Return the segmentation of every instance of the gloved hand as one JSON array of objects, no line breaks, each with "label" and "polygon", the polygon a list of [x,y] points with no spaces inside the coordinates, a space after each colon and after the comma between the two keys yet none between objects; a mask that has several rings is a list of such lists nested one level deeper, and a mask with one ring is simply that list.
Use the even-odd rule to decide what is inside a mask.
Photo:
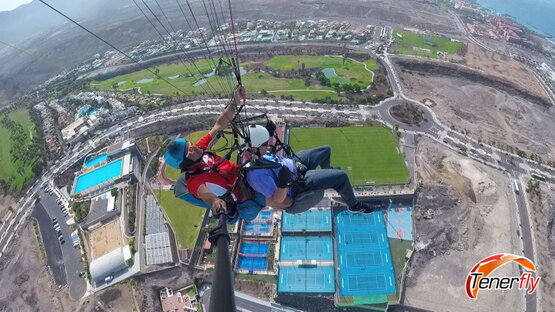
[{"label": "gloved hand", "polygon": [[274,133],[277,128],[274,122],[270,120],[268,120],[266,126],[266,128],[271,138],[272,137],[274,136]]},{"label": "gloved hand", "polygon": [[285,166],[282,165],[279,171],[278,176],[277,187],[280,188],[284,188],[288,187],[291,182],[292,174],[290,170]]},{"label": "gloved hand", "polygon": [[222,199],[218,198],[214,200],[211,206],[212,214],[214,216],[216,216],[220,214],[221,213],[226,213],[227,209],[227,207],[226,202]]}]

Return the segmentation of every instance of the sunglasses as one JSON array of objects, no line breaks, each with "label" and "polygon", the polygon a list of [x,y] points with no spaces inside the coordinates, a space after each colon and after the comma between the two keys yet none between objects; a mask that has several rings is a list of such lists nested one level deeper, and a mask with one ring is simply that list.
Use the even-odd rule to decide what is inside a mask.
[{"label": "sunglasses", "polygon": [[184,150],[183,159],[183,160],[179,166],[181,170],[185,170],[191,166],[198,162],[198,160],[196,161],[190,160],[192,159],[187,158],[187,155],[190,153],[194,153],[195,151],[194,147],[191,145],[190,145]]}]

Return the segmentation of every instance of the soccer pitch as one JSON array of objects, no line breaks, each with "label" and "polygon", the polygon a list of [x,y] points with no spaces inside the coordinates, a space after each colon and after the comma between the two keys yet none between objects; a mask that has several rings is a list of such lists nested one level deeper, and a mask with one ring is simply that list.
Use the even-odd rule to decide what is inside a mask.
[{"label": "soccer pitch", "polygon": [[395,30],[393,34],[394,37],[397,42],[396,52],[400,54],[413,55],[426,57],[437,58],[437,52],[444,52],[450,54],[456,54],[462,47],[462,42],[453,41],[436,35],[428,35],[412,33],[407,31]]},{"label": "soccer pitch", "polygon": [[332,149],[332,166],[339,166],[348,173],[353,185],[364,185],[368,183],[383,184],[389,184],[406,183],[409,178],[409,172],[402,156],[397,149],[397,143],[390,129],[383,127],[339,127],[335,128],[293,128],[290,133],[289,142],[294,151],[298,151],[328,144]]}]

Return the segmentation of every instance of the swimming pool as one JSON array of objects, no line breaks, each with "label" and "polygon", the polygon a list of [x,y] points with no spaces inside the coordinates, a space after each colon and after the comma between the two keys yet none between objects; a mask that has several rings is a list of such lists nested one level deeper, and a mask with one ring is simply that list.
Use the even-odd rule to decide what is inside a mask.
[{"label": "swimming pool", "polygon": [[334,266],[312,267],[281,266],[279,270],[278,283],[278,292],[283,293],[333,293],[335,290],[334,283],[335,279]]},{"label": "swimming pool", "polygon": [[296,214],[292,214],[284,213],[282,221],[282,231],[287,232],[319,231],[331,231],[332,227],[331,222],[331,209],[311,209],[302,213]]},{"label": "swimming pool", "polygon": [[243,228],[243,232],[255,235],[263,234],[267,234],[271,232],[272,228],[272,211],[266,210],[261,210],[255,219],[250,221],[246,222]]},{"label": "swimming pool", "polygon": [[74,192],[75,194],[104,182],[115,178],[120,176],[122,172],[123,159],[121,158],[117,160],[86,173],[78,177]]},{"label": "swimming pool", "polygon": [[280,250],[280,261],[314,260],[321,261],[333,261],[333,246],[331,237],[284,237],[281,239]]},{"label": "swimming pool", "polygon": [[107,154],[101,154],[90,159],[85,162],[85,167],[88,168],[96,165],[107,160],[108,156]]}]

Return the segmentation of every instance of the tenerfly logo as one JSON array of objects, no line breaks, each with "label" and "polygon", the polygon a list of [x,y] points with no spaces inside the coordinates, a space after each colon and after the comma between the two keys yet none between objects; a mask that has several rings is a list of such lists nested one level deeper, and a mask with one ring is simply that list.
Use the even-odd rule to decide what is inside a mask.
[{"label": "tenerfly logo", "polygon": [[536,277],[529,272],[523,272],[521,276],[510,276],[490,277],[491,273],[500,267],[508,263],[514,262],[520,265],[529,271],[536,272],[536,267],[534,263],[525,257],[515,255],[506,253],[501,253],[487,257],[480,261],[472,268],[467,277],[465,287],[467,296],[472,299],[477,299],[478,293],[480,289],[493,290],[503,290],[517,288],[521,290],[526,290],[529,295],[535,292],[542,277]]}]

